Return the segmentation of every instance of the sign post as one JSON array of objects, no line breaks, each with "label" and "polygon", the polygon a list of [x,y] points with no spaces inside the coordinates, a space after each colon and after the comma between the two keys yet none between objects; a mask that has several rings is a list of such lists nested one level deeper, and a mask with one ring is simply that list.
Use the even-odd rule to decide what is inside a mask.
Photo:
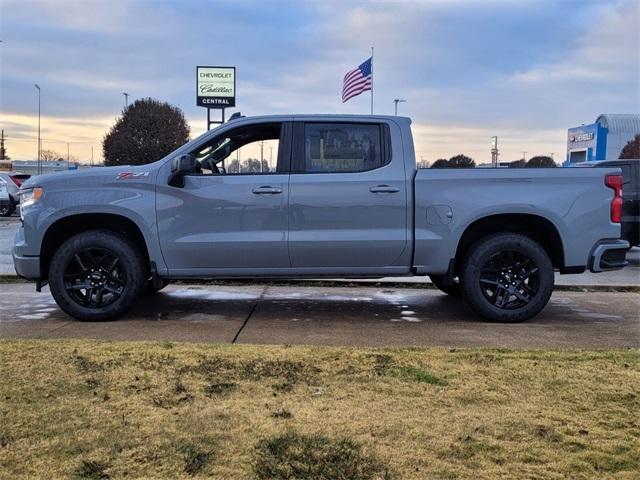
[{"label": "sign post", "polygon": [[[196,79],[197,105],[207,108],[207,130],[210,130],[212,124],[222,124],[225,120],[225,108],[231,107],[235,107],[236,78],[235,73],[235,67],[207,66],[196,66]],[[211,120],[211,109],[217,109],[221,110],[221,121]]]}]

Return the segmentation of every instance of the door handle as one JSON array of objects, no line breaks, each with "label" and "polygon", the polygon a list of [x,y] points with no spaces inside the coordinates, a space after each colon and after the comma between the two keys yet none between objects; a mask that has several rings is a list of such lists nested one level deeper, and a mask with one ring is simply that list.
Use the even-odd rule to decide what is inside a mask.
[{"label": "door handle", "polygon": [[252,193],[260,195],[263,194],[280,194],[282,193],[282,189],[269,186],[263,186],[255,188],[252,189]]},{"label": "door handle", "polygon": [[379,185],[377,186],[371,187],[370,186],[369,191],[373,193],[396,193],[401,189],[387,185]]}]

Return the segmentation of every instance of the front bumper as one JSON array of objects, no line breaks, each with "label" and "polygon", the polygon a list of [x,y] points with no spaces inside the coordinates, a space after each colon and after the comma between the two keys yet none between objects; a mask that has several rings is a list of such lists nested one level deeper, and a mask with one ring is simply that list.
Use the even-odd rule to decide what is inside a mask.
[{"label": "front bumper", "polygon": [[32,280],[39,280],[41,275],[40,266],[40,256],[30,257],[17,255],[14,248],[13,255],[13,260],[16,273],[21,277]]},{"label": "front bumper", "polygon": [[38,255],[30,255],[32,252],[25,240],[24,230],[21,226],[17,231],[12,252],[14,267],[19,276],[27,279],[38,280],[41,278],[40,258]]},{"label": "front bumper", "polygon": [[625,267],[628,263],[625,258],[630,245],[626,240],[608,240],[603,241],[596,245],[591,255],[589,266],[590,270],[595,273],[604,271],[617,270]]}]

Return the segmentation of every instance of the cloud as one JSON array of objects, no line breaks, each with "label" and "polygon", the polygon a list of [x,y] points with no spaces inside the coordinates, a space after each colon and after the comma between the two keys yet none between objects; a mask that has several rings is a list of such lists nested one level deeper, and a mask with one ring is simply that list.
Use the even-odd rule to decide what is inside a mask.
[{"label": "cloud", "polygon": [[528,88],[542,88],[557,84],[574,85],[583,83],[598,84],[612,82],[628,84],[633,82],[637,85],[640,62],[640,2],[623,2],[614,7],[602,5],[598,7],[593,25],[579,38],[576,46],[569,51],[562,51],[557,61],[534,65],[529,69],[514,74],[511,80]]},{"label": "cloud", "polygon": [[[593,120],[598,113],[637,110],[639,72],[638,63],[638,2],[630,1],[574,2],[557,1],[303,2],[260,2],[140,1],[132,0],[92,1],[5,0],[2,4],[2,26],[0,95],[1,123],[16,139],[15,125],[7,122],[10,115],[33,119],[37,108],[33,82],[43,86],[43,113],[58,120],[56,134],[74,139],[76,126],[62,120],[111,123],[123,108],[123,90],[135,98],[152,96],[183,107],[196,135],[205,128],[205,110],[195,106],[194,76],[196,64],[237,65],[239,110],[246,114],[335,112],[340,113],[368,113],[369,94],[340,103],[341,76],[369,56],[369,46],[375,45],[374,74],[376,113],[393,113],[393,98],[406,98],[399,111],[415,119],[417,143],[429,158],[458,153],[466,149],[489,158],[488,137],[497,134],[504,140],[505,155],[516,156],[519,150],[563,151],[567,127]],[[104,130],[95,132],[94,144],[99,146]]]}]

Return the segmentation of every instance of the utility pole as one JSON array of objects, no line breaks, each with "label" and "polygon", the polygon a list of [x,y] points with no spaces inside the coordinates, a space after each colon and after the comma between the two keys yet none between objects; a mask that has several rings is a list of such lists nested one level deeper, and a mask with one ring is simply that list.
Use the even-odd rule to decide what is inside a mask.
[{"label": "utility pole", "polygon": [[491,139],[492,140],[491,147],[491,152],[492,166],[493,168],[497,168],[499,164],[498,157],[499,157],[498,142],[498,137],[496,136],[492,136]]},{"label": "utility pole", "polygon": [[128,98],[130,94],[125,92],[122,92],[123,95],[125,99],[125,108],[129,107],[128,106]]},{"label": "utility pole", "polygon": [[38,147],[37,162],[37,166],[38,176],[41,172],[41,89],[38,84],[33,84],[38,91]]},{"label": "utility pole", "polygon": [[395,105],[395,116],[399,115],[398,114],[398,103],[403,103],[407,101],[404,99],[397,98],[393,100],[393,101]]},{"label": "utility pole", "polygon": [[0,160],[5,160],[6,155],[5,142],[4,130],[2,130],[0,134]]},{"label": "utility pole", "polygon": [[70,150],[70,145],[68,141],[67,143],[67,170],[69,170]]},{"label": "utility pole", "polygon": [[526,156],[527,152],[526,151],[522,151],[523,155],[523,159],[526,163]]}]

